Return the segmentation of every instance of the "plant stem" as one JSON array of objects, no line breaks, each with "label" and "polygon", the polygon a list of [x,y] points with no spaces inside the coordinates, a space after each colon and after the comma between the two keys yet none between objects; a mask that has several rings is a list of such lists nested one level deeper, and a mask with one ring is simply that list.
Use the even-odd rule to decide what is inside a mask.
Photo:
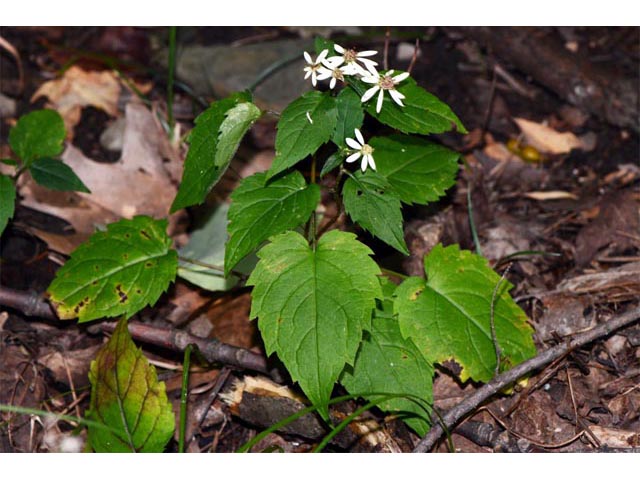
[{"label": "plant stem", "polygon": [[176,53],[176,35],[177,27],[173,26],[169,28],[169,58],[167,86],[167,106],[169,130],[169,138],[172,139],[175,125],[173,109],[174,97],[174,84]]},{"label": "plant stem", "polygon": [[[316,213],[315,208],[311,215],[309,222],[309,240],[312,246],[312,249],[315,250],[317,242],[317,224]],[[312,184],[316,184],[316,173],[317,159],[315,155],[312,156],[311,173],[311,177],[310,179]]]},{"label": "plant stem", "polygon": [[184,352],[181,393],[180,406],[179,431],[179,438],[178,453],[184,453],[185,444],[186,426],[187,404],[189,375],[191,354],[193,348],[193,344],[189,343]]},{"label": "plant stem", "polygon": [[469,183],[467,190],[468,212],[470,227],[477,254],[482,256],[482,251],[474,220],[473,215],[473,210],[471,196],[471,183]]},{"label": "plant stem", "polygon": [[[222,273],[224,277],[224,267],[203,262],[199,260],[193,259],[187,257],[179,256],[179,260],[188,263],[199,266]],[[232,269],[229,273],[237,277],[241,280],[246,280],[247,275],[236,271]]]}]

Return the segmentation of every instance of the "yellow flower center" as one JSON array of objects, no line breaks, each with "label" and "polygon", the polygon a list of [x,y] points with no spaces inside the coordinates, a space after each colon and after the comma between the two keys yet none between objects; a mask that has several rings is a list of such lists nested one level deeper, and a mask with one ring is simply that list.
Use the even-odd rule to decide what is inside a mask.
[{"label": "yellow flower center", "polygon": [[374,149],[370,146],[367,144],[366,144],[362,146],[361,153],[364,155],[371,155],[374,151]]},{"label": "yellow flower center", "polygon": [[356,61],[357,56],[357,52],[352,49],[350,49],[345,51],[344,56],[344,62],[348,64],[349,63]]}]

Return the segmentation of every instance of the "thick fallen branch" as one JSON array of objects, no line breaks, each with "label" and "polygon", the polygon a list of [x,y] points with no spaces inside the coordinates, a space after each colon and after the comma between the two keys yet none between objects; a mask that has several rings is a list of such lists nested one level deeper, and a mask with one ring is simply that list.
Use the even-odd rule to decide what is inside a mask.
[{"label": "thick fallen branch", "polygon": [[[267,374],[277,381],[281,381],[282,377],[278,372],[269,368],[265,357],[249,350],[223,343],[217,340],[197,337],[176,329],[165,329],[134,322],[129,322],[129,330],[133,338],[140,341],[164,347],[176,351],[183,352],[190,343],[197,345],[206,360],[212,363],[218,363],[255,371]],[[16,290],[0,286],[0,305],[15,309],[26,315],[53,320],[58,320],[57,315],[49,303],[36,293]],[[106,322],[99,325],[100,330],[112,332],[116,324],[112,322]]]},{"label": "thick fallen branch", "polygon": [[606,336],[619,329],[629,325],[640,319],[640,307],[636,306],[627,312],[600,325],[590,330],[574,336],[571,340],[548,349],[531,359],[498,376],[444,414],[441,421],[435,416],[432,422],[433,426],[424,438],[416,445],[414,452],[429,452],[444,433],[443,425],[449,431],[462,419],[472,412],[488,399],[523,376],[531,373],[547,365],[574,350],[602,337]]},{"label": "thick fallen branch", "polygon": [[630,128],[640,132],[639,119],[639,103],[637,77],[627,78],[620,75],[614,70],[589,61],[581,52],[573,53],[564,48],[562,42],[553,35],[541,33],[539,28],[504,27],[456,27],[449,30],[473,39],[489,48],[498,57],[514,65],[518,69],[534,78],[538,82],[553,91],[564,100],[617,126]]}]

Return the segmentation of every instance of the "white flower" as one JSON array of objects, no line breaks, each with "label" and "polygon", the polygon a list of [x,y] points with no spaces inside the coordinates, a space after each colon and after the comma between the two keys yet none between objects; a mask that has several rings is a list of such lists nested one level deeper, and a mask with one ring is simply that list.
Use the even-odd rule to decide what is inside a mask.
[{"label": "white flower", "polygon": [[302,70],[306,72],[304,79],[305,80],[311,76],[312,85],[315,87],[317,83],[317,74],[320,69],[324,68],[322,63],[328,53],[328,49],[324,49],[318,56],[314,62],[308,52],[304,51],[304,57],[308,65]]},{"label": "white flower", "polygon": [[391,97],[398,105],[403,106],[402,100],[406,97],[396,90],[396,85],[409,77],[408,71],[392,77],[394,70],[390,70],[382,76],[377,72],[373,73],[362,78],[363,83],[376,84],[365,92],[361,99],[362,102],[366,102],[375,95],[375,93],[379,90],[376,108],[376,112],[380,113],[382,106],[384,90],[388,91]]},{"label": "white flower", "polygon": [[348,74],[345,67],[340,67],[325,61],[324,64],[326,66],[321,67],[318,71],[317,80],[323,80],[331,78],[329,86],[331,90],[335,87],[337,80],[344,81],[344,75]]},{"label": "white flower", "polygon": [[365,143],[364,139],[359,129],[355,129],[355,134],[357,141],[347,137],[345,140],[348,146],[357,151],[346,158],[346,163],[352,163],[362,156],[361,169],[364,173],[369,165],[375,172],[376,168],[374,159],[372,154],[374,150],[372,147]]},{"label": "white flower", "polygon": [[[348,75],[358,75],[363,76],[368,74],[367,70],[371,72],[375,72],[375,68],[378,64],[373,60],[366,58],[377,54],[377,51],[368,51],[358,52],[353,49],[346,49],[337,44],[334,44],[334,50],[342,55],[329,57],[325,62],[325,66],[328,62],[333,67],[337,67],[343,65],[343,74]],[[360,62],[368,69],[366,70],[357,62]]]}]

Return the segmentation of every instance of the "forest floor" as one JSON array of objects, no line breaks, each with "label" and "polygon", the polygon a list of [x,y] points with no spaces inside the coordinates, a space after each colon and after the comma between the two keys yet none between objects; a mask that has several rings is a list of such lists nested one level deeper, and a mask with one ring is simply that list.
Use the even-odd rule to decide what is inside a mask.
[{"label": "forest floor", "polygon": [[[174,139],[167,136],[167,28],[9,28],[0,30],[0,158],[9,158],[8,131],[21,115],[45,106],[60,111],[69,132],[63,157],[90,187],[92,195],[46,191],[26,175],[21,177],[16,213],[0,239],[0,403],[83,417],[89,403],[88,367],[109,333],[109,322],[75,323],[36,309],[53,277],[70,253],[99,226],[136,214],[165,217],[176,192],[187,147],[180,141],[208,102],[249,86],[279,56],[299,52],[301,59],[272,74],[255,92],[258,106],[277,111],[310,86],[302,80],[302,51],[311,49],[314,35],[329,36],[337,42],[382,52],[387,41],[389,63],[402,71],[415,59],[412,74],[417,83],[450,105],[471,133],[437,135],[436,140],[463,154],[457,183],[436,206],[405,208],[405,237],[412,255],[405,257],[361,230],[355,233],[373,249],[380,264],[409,275],[422,275],[422,257],[440,242],[478,251],[515,286],[511,293],[531,321],[539,353],[635,311],[640,307],[640,136],[639,114],[640,30],[636,28],[391,28],[323,28],[178,28],[178,63],[173,110],[178,126]],[[451,428],[450,442],[443,436],[432,451],[586,452],[640,450],[640,323],[631,321],[530,372],[528,382],[509,393],[490,395]],[[225,365],[199,366],[190,374],[187,450],[193,452],[232,452],[284,415],[294,384],[279,385],[251,371]],[[213,339],[264,355],[259,333],[249,317],[250,289],[221,281],[213,293],[180,278],[160,300],[132,318],[133,324],[187,332],[204,340]],[[268,168],[274,156],[275,119],[267,116],[252,127],[223,180],[213,190],[204,206],[171,215],[168,229],[176,246],[183,246],[211,207],[226,202],[238,179]],[[77,425],[54,417],[0,412],[0,452],[52,452],[64,450]],[[373,409],[326,448],[330,451],[412,451],[420,439],[401,423]],[[135,340],[157,369],[177,413],[180,400],[183,354],[178,348],[153,346],[142,329]],[[435,409],[443,415],[483,386],[456,381],[454,363],[438,367],[434,384]],[[319,441],[302,421],[293,430],[268,434],[252,451],[306,452]],[[149,181],[133,189],[129,180],[139,168],[149,173]],[[364,422],[375,423],[379,436],[362,435]],[[353,412],[357,401],[338,406],[343,413]],[[322,201],[328,213],[336,208],[328,197]],[[167,449],[176,452],[177,438]]]}]

